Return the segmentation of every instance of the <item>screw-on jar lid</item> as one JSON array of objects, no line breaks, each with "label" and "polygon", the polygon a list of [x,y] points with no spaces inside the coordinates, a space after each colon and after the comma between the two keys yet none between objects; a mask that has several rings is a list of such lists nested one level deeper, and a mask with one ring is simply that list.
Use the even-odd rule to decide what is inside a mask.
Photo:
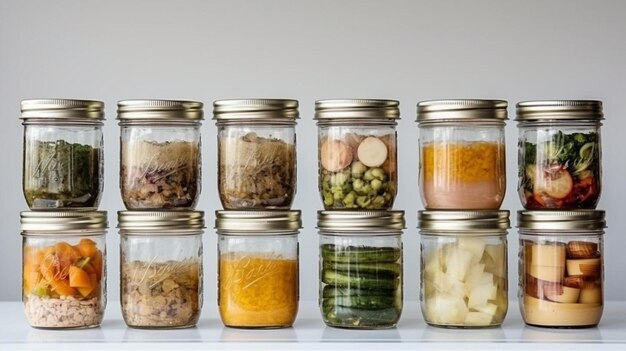
[{"label": "screw-on jar lid", "polygon": [[600,121],[604,119],[603,114],[603,106],[601,101],[593,100],[547,100],[543,101],[531,101],[519,102],[516,106],[517,116],[516,121],[525,122],[558,121]]},{"label": "screw-on jar lid", "polygon": [[315,117],[314,119],[318,121],[318,125],[323,125],[347,123],[374,124],[386,124],[395,125],[397,119],[400,119],[399,101],[395,100],[379,99],[329,99],[327,100],[318,100],[315,104]]},{"label": "screw-on jar lid", "polygon": [[289,99],[231,99],[227,100],[218,100],[213,103],[213,109],[214,119],[217,125],[236,124],[247,124],[254,123],[280,125],[296,125],[295,121],[299,116],[299,104],[297,100]]},{"label": "screw-on jar lid", "polygon": [[20,213],[21,230],[29,233],[26,235],[41,235],[52,234],[56,235],[60,234],[77,235],[76,231],[84,231],[103,230],[107,228],[107,211],[68,210],[62,211],[24,211]]},{"label": "screw-on jar lid", "polygon": [[277,210],[275,211],[216,211],[216,218],[215,227],[218,234],[233,235],[264,235],[293,234],[298,233],[299,229],[302,228],[301,214],[301,210]]},{"label": "screw-on jar lid", "polygon": [[495,232],[503,232],[510,227],[509,210],[483,210],[463,211],[441,210],[434,211],[430,210],[418,211],[418,229],[425,231],[435,231],[442,234],[450,233],[453,234],[461,232],[470,232],[474,235],[481,235],[479,234],[491,235]]},{"label": "screw-on jar lid", "polygon": [[60,99],[29,99],[21,101],[21,118],[24,125],[31,124],[90,124],[101,125],[104,118],[104,103],[100,101],[90,100]]},{"label": "screw-on jar lid", "polygon": [[118,211],[118,227],[122,235],[128,234],[137,235],[172,235],[181,234],[181,235],[197,233],[201,229],[205,228],[204,215],[203,211],[177,211]]},{"label": "screw-on jar lid", "polygon": [[564,231],[562,235],[572,235],[570,231],[585,230],[601,230],[606,228],[605,211],[601,210],[582,210],[560,211],[529,211],[523,210],[518,212],[518,228],[530,230],[547,230]]},{"label": "screw-on jar lid", "polygon": [[118,101],[117,118],[120,122],[120,125],[129,125],[150,124],[154,123],[159,124],[199,124],[203,117],[203,103],[195,101],[169,100],[159,100],[148,99],[144,100],[126,100]]},{"label": "screw-on jar lid", "polygon": [[422,101],[417,104],[417,122],[421,124],[424,123],[434,123],[449,122],[453,121],[470,123],[479,121],[484,122],[498,122],[503,123],[507,118],[507,109],[508,105],[507,101],[501,100],[477,99],[448,99],[446,100],[438,100]]},{"label": "screw-on jar lid", "polygon": [[405,228],[405,224],[404,211],[396,211],[373,210],[369,211],[318,211],[317,222],[318,229],[325,234],[333,233],[338,234],[363,235],[374,235],[397,234]]}]

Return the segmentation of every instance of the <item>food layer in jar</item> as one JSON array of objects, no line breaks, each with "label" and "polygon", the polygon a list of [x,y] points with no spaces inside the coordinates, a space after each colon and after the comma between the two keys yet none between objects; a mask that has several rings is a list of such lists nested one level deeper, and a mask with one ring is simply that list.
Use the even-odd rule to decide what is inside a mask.
[{"label": "food layer in jar", "polygon": [[421,189],[425,207],[429,209],[498,209],[503,201],[505,193],[505,146],[499,143],[482,142],[452,143],[443,142],[434,144],[426,144],[421,147]]},{"label": "food layer in jar", "polygon": [[130,141],[122,144],[121,177],[121,187],[124,204],[129,209],[191,209],[195,206],[200,189],[199,149],[197,143],[184,141],[175,141],[162,143],[146,141]]},{"label": "food layer in jar", "polygon": [[194,326],[199,319],[201,304],[201,291],[200,287],[201,271],[199,259],[187,259],[180,261],[167,261],[163,262],[145,261],[122,262],[122,288],[121,293],[123,317],[126,323],[130,326],[142,328],[173,328]]},{"label": "food layer in jar", "polygon": [[320,300],[323,317],[326,324],[337,327],[374,329],[381,328],[389,328],[395,326],[399,319],[402,311],[402,282],[401,249],[392,247],[348,246],[337,246],[333,244],[323,244],[321,248],[322,269],[321,276],[323,287]]},{"label": "food layer in jar", "polygon": [[88,145],[68,142],[64,140],[54,141],[31,141],[26,143],[24,157],[24,177],[23,182],[25,199],[30,209],[70,208],[97,208],[100,200],[102,185],[102,149]]},{"label": "food layer in jar", "polygon": [[573,133],[567,134],[559,131],[551,136],[548,141],[533,143],[529,141],[521,141],[520,162],[520,168],[519,193],[523,206],[528,209],[594,209],[599,201],[601,186],[600,178],[601,174],[599,140],[597,133]]},{"label": "food layer in jar", "polygon": [[296,317],[299,297],[298,286],[298,263],[296,259],[288,259],[278,256],[263,254],[233,253],[221,254],[219,261],[219,309],[221,318],[225,325],[232,327],[254,327],[265,328],[288,327],[292,325]]},{"label": "food layer in jar", "polygon": [[388,134],[381,136],[360,134],[349,132],[340,136],[330,135],[320,140],[320,147],[319,151],[320,163],[319,185],[325,209],[390,209],[393,205],[397,184],[396,147],[394,134]]},{"label": "food layer in jar", "polygon": [[75,246],[63,241],[49,246],[39,247],[28,245],[24,247],[23,278],[23,300],[27,319],[32,326],[50,328],[87,327],[99,325],[103,315],[104,305],[101,286],[104,272],[102,251],[98,249],[95,242],[89,239],[81,239]]},{"label": "food layer in jar", "polygon": [[294,197],[296,185],[295,145],[276,138],[266,138],[258,136],[253,132],[240,137],[225,137],[220,140],[219,183],[220,198],[225,209],[285,209],[290,208]]},{"label": "food layer in jar", "polygon": [[481,327],[492,326],[501,324],[506,314],[508,306],[507,297],[507,271],[506,248],[505,243],[489,244],[487,240],[480,238],[459,238],[443,243],[431,252],[424,252],[422,282],[423,295],[422,300],[423,312],[426,322],[432,325],[454,327]]},{"label": "food layer in jar", "polygon": [[567,327],[576,326],[593,326],[599,322],[602,311],[603,296],[602,287],[602,261],[597,243],[577,240],[565,243],[557,242],[544,242],[538,243],[530,241],[523,242],[523,258],[526,271],[522,284],[524,296],[522,310],[526,323],[541,326]]}]

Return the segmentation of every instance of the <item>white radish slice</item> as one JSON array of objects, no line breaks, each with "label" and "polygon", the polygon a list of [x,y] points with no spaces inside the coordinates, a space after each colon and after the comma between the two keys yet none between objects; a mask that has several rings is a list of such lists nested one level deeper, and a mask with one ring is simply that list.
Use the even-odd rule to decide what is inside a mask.
[{"label": "white radish slice", "polygon": [[376,137],[371,137],[371,136],[364,139],[359,145],[357,152],[358,157],[361,162],[368,167],[379,167],[386,161],[388,154],[387,146],[383,141]]},{"label": "white radish slice", "polygon": [[352,151],[350,147],[344,143],[338,140],[327,139],[323,143],[320,149],[320,160],[323,168],[331,172],[337,172],[349,166],[352,160]]}]

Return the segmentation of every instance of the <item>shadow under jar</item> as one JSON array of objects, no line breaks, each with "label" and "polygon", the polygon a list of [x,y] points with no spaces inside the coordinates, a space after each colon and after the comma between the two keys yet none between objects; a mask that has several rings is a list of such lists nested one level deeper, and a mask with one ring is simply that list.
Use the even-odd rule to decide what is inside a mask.
[{"label": "shadow under jar", "polygon": [[418,219],[421,237],[421,284],[420,295],[421,309],[426,323],[432,326],[458,328],[471,328],[494,327],[502,324],[508,309],[507,230],[509,226],[509,211],[419,211]]},{"label": "shadow under jar", "polygon": [[315,117],[318,127],[319,189],[325,210],[383,209],[392,209],[397,191],[397,138],[396,127],[399,116],[399,102],[395,100],[360,99],[317,100],[315,107]]},{"label": "shadow under jar", "polygon": [[320,276],[319,303],[323,319],[327,326],[360,329],[383,329],[395,327],[401,315],[403,306],[403,293],[402,234],[405,224],[403,211],[318,211],[318,226],[320,238],[319,271]]},{"label": "shadow under jar", "polygon": [[98,208],[103,186],[103,143],[102,128],[104,117],[104,104],[99,101],[60,99],[33,99],[21,101],[21,109],[24,128],[23,161],[23,190],[26,201],[31,210],[80,208],[94,210]]},{"label": "shadow under jar", "polygon": [[440,100],[419,102],[417,106],[417,120],[419,127],[419,186],[424,208],[431,210],[446,209],[453,210],[474,209],[495,210],[499,209],[505,196],[506,184],[505,141],[504,127],[507,116],[507,101],[498,100],[458,99],[460,100]]},{"label": "shadow under jar", "polygon": [[218,303],[220,316],[225,326],[240,328],[282,328],[291,327],[297,315],[299,299],[299,257],[298,234],[301,227],[301,214],[299,210],[288,211],[216,211],[216,228],[218,236]]},{"label": "shadow under jar", "polygon": [[295,130],[296,120],[299,116],[297,100],[279,99],[242,99],[240,100],[219,100],[214,102],[214,119],[218,128],[218,183],[220,199],[225,210],[236,210],[290,209],[296,193],[296,139]]},{"label": "shadow under jar", "polygon": [[127,325],[134,328],[161,329],[186,328],[195,326],[200,316],[203,301],[202,296],[203,292],[202,239],[204,220],[202,211],[119,211],[118,216],[118,226],[121,240],[120,245],[121,299],[122,315]]},{"label": "shadow under jar", "polygon": [[201,140],[200,127],[203,116],[203,103],[192,101],[158,100],[124,100],[118,102],[118,118],[121,131],[120,187],[124,205],[129,210],[156,210],[165,209],[188,210],[194,209],[201,191]]},{"label": "shadow under jar", "polygon": [[604,265],[603,237],[606,224],[604,210],[576,210],[574,211],[518,211],[518,222],[520,241],[519,248],[519,300],[522,317],[527,324],[534,326],[564,328],[592,327],[598,324],[603,313]]},{"label": "shadow under jar", "polygon": [[21,213],[21,227],[23,239],[23,255],[22,270],[23,276],[22,297],[26,318],[32,327],[57,329],[97,327],[101,324],[106,304],[106,242],[107,214],[103,211],[67,211],[42,211]]},{"label": "shadow under jar", "polygon": [[601,191],[601,145],[600,130],[603,118],[602,101],[555,100],[557,101],[531,101],[517,103],[517,118],[519,129],[519,138],[518,165],[519,171],[518,192],[523,206],[527,209],[555,209],[559,210],[582,209],[595,209],[599,200]]}]

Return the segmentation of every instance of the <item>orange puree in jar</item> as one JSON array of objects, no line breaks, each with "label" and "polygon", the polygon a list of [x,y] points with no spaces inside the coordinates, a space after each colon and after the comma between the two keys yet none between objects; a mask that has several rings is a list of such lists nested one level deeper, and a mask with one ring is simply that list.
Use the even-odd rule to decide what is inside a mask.
[{"label": "orange puree in jar", "polygon": [[295,319],[298,307],[298,264],[296,259],[284,259],[280,257],[265,255],[251,255],[238,253],[222,254],[219,261],[219,307],[221,318],[226,326],[237,327],[257,327],[266,328],[291,326]]},{"label": "orange puree in jar", "polygon": [[441,143],[424,145],[421,149],[421,189],[426,209],[498,209],[503,201],[505,190],[505,149],[503,144],[491,142],[474,142],[472,143]]}]

